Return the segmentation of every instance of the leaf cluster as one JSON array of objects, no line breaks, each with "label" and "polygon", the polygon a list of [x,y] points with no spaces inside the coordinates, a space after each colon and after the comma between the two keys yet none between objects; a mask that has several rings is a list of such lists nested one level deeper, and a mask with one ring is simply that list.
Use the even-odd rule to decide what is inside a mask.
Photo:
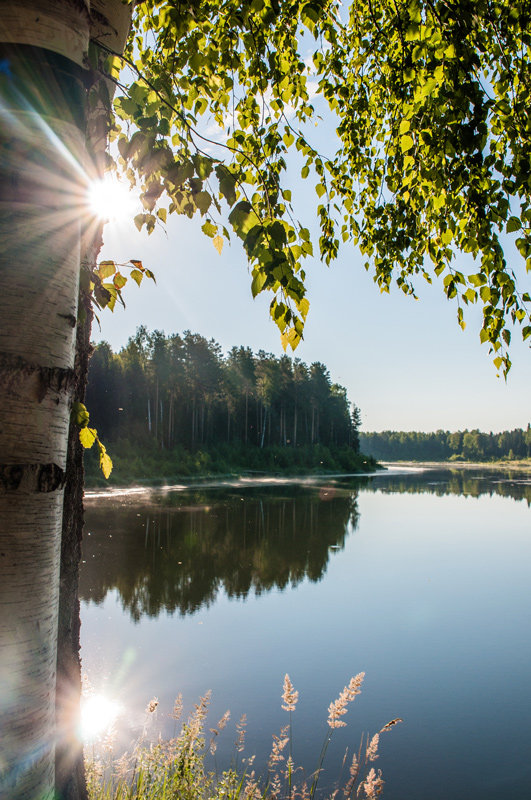
[{"label": "leaf cluster", "polygon": [[98,450],[100,468],[105,478],[108,479],[111,473],[113,466],[112,461],[107,452],[105,447],[98,437],[97,430],[88,426],[89,420],[89,413],[85,405],[77,401],[73,403],[71,414],[72,420],[79,428],[79,440],[84,449],[90,449],[95,443]]},{"label": "leaf cluster", "polygon": [[87,263],[82,265],[80,284],[80,289],[84,296],[90,299],[94,307],[100,310],[107,309],[114,311],[117,300],[125,307],[122,291],[130,277],[139,287],[145,277],[156,282],[154,273],[143,265],[142,261],[132,258],[129,262],[121,264],[111,260],[105,260],[94,265]]},{"label": "leaf cluster", "polygon": [[[458,301],[458,323],[464,328],[463,306],[478,303],[484,311],[480,339],[490,345],[496,368],[506,373],[510,367],[508,352],[513,325],[520,325],[524,340],[531,335],[530,294],[519,290],[513,261],[522,257],[526,270],[531,269],[531,124],[527,110],[530,82],[530,0],[381,0],[352,0],[346,22],[341,5],[333,0],[197,0],[148,0],[136,7],[133,31],[122,64],[122,93],[116,98],[114,136],[119,154],[118,165],[139,190],[145,211],[134,220],[150,232],[171,213],[204,216],[203,230],[219,252],[231,229],[241,239],[251,267],[253,295],[271,291],[270,313],[281,332],[283,345],[298,346],[310,304],[306,298],[304,260],[314,254],[308,229],[294,218],[286,170],[289,150],[302,158],[301,178],[316,177],[319,255],[327,264],[337,256],[341,243],[351,242],[359,247],[381,290],[388,292],[393,281],[406,293],[414,295],[418,278],[440,277],[447,298]],[[308,78],[336,116],[338,136],[336,154],[327,159],[312,146],[306,132],[317,119]],[[309,61],[301,53],[310,41],[316,47]]]},{"label": "leaf cluster", "polygon": [[[122,92],[115,101],[116,124],[113,134],[119,154],[118,165],[140,193],[144,211],[135,218],[138,228],[151,232],[172,213],[203,216],[205,220],[201,230],[210,237],[219,253],[231,230],[241,239],[251,267],[253,296],[266,290],[273,294],[269,313],[281,331],[283,346],[297,347],[309,308],[304,282],[303,260],[314,253],[308,230],[292,217],[291,194],[285,183],[286,155],[292,145],[303,156],[305,175],[313,167],[323,176],[322,160],[306,139],[301,127],[315,116],[308,87],[308,70],[300,51],[303,34],[329,39],[335,35],[336,3],[326,0],[315,2],[277,2],[273,0],[213,0],[191,4],[175,0],[164,2],[149,0],[136,8],[133,32],[123,62],[126,77]],[[320,178],[318,194],[325,192]]]}]

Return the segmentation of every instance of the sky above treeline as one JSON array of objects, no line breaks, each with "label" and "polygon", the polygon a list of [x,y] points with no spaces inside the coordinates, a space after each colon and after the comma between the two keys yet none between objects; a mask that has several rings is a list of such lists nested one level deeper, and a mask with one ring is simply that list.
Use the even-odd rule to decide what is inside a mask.
[{"label": "sky above treeline", "polygon": [[[487,348],[479,343],[480,312],[475,308],[464,310],[468,328],[463,332],[457,325],[455,304],[446,300],[439,280],[430,285],[419,280],[419,301],[407,297],[396,288],[389,295],[381,294],[352,245],[344,249],[337,262],[326,268],[317,258],[306,262],[308,294],[310,307],[303,340],[294,355],[309,364],[319,360],[328,366],[332,380],[346,387],[350,399],[361,408],[363,431],[398,430],[452,430],[478,428],[489,432],[526,426],[531,419],[531,352],[516,330],[511,348],[513,366],[506,383],[502,376],[498,378]],[[117,221],[106,224],[101,258],[111,258],[120,262],[138,258],[156,274],[157,285],[146,279],[139,289],[133,282],[124,289],[125,310],[117,304],[114,314],[105,309],[100,315],[101,329],[94,323],[93,340],[107,340],[115,351],[120,349],[140,324],[169,333],[190,330],[217,341],[225,353],[235,344],[282,355],[279,332],[268,316],[268,297],[252,298],[247,263],[240,241],[234,237],[219,256],[209,239],[200,231],[201,220],[171,217],[165,230],[161,227],[150,236],[138,232],[132,222]]]}]

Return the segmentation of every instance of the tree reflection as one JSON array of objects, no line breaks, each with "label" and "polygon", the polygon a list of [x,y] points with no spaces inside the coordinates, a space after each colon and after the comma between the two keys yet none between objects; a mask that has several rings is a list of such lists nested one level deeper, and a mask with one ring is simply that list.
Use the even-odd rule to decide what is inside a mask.
[{"label": "tree reflection", "polygon": [[281,489],[253,491],[245,490],[244,494],[213,492],[153,494],[144,505],[100,499],[87,505],[80,588],[80,599],[100,603],[111,589],[117,589],[124,607],[137,622],[144,615],[155,617],[162,611],[190,614],[212,603],[221,589],[230,597],[239,598],[296,585],[306,578],[316,583],[326,572],[331,548],[341,549],[349,532],[358,525],[357,492],[330,487],[317,490]]},{"label": "tree reflection", "polygon": [[378,474],[371,480],[371,487],[375,490],[392,493],[427,493],[441,496],[449,494],[476,497],[497,495],[524,501],[531,506],[531,478],[528,473],[498,469],[494,470],[467,468],[469,469],[429,469],[425,471],[394,475],[383,473]]}]

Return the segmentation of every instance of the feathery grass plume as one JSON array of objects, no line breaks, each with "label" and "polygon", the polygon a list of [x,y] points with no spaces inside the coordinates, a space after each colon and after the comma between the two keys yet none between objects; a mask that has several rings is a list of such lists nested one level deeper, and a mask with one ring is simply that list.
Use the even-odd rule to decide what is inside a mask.
[{"label": "feathery grass plume", "polygon": [[345,798],[349,798],[353,791],[359,772],[359,759],[356,753],[354,753],[351,762],[349,769],[349,778],[343,789],[343,794]]},{"label": "feathery grass plume", "polygon": [[236,748],[238,752],[243,752],[245,745],[245,737],[247,721],[247,717],[245,713],[241,715],[241,716],[239,721],[236,726],[237,731]]},{"label": "feathery grass plume", "polygon": [[174,705],[172,714],[172,718],[177,721],[181,718],[183,710],[183,702],[182,693],[179,693],[176,698]]},{"label": "feathery grass plume", "polygon": [[358,792],[358,797],[362,798],[365,800],[372,800],[382,793],[384,782],[381,776],[381,771],[376,772],[374,768],[371,768],[365,780],[359,785]]},{"label": "feathery grass plume", "polygon": [[283,701],[282,709],[286,711],[290,712],[295,710],[299,695],[299,692],[295,690],[287,672],[284,678],[284,680],[282,699]]},{"label": "feathery grass plume", "polygon": [[217,727],[209,729],[212,736],[210,742],[209,748],[212,755],[214,754],[217,748],[217,743],[216,738],[223,729],[225,728],[227,723],[230,718],[230,712],[228,709],[217,723]]},{"label": "feathery grass plume", "polygon": [[328,724],[330,728],[344,727],[347,724],[339,718],[347,713],[348,704],[354,700],[356,696],[361,693],[361,686],[366,673],[361,672],[351,679],[348,685],[344,687],[337,700],[330,704],[328,710]]},{"label": "feathery grass plume", "polygon": [[289,729],[288,725],[282,727],[279,737],[273,733],[273,743],[268,762],[268,766],[271,768],[274,764],[284,760],[284,756],[282,752],[290,740],[288,734]]},{"label": "feathery grass plume", "polygon": [[377,759],[378,757],[379,733],[375,733],[366,748],[365,759],[366,763],[371,762]]}]

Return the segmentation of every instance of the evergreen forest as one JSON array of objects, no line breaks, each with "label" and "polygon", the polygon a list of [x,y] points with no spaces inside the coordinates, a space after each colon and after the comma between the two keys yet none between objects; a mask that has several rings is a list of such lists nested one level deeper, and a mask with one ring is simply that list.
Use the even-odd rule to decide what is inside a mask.
[{"label": "evergreen forest", "polygon": [[360,446],[364,453],[382,461],[401,461],[405,460],[426,461],[489,461],[522,459],[531,457],[531,427],[528,423],[526,431],[520,428],[496,433],[485,433],[476,429],[452,432],[441,430],[435,432],[399,431],[368,432],[359,435]]},{"label": "evergreen forest", "polygon": [[[107,341],[95,345],[90,363],[87,403],[91,421],[110,451],[115,465],[114,479],[161,478],[165,476],[251,469],[262,471],[297,471],[312,469],[352,471],[374,467],[359,452],[360,410],[349,401],[345,388],[333,382],[325,365],[316,361],[310,365],[287,356],[277,357],[261,350],[256,354],[248,347],[233,347],[225,356],[218,342],[189,331],[168,335],[156,330],[152,332],[141,326],[123,349],[115,354]],[[95,454],[90,453],[86,459],[88,479],[97,478]]]}]

